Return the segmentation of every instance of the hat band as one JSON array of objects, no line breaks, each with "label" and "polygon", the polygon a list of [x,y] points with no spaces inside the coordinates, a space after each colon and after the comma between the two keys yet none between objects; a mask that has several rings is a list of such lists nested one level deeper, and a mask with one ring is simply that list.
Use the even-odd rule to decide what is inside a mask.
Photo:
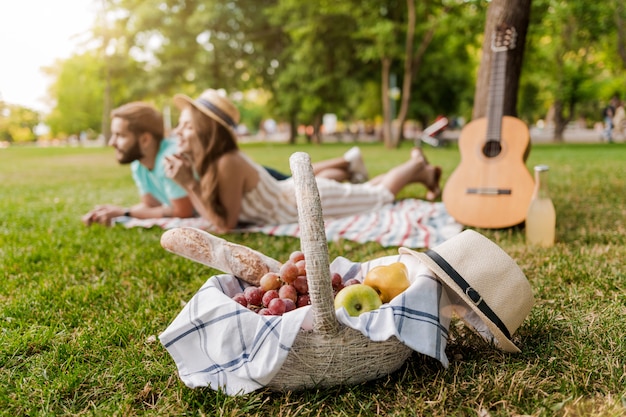
[{"label": "hat band", "polygon": [[235,129],[237,125],[233,120],[233,119],[212,103],[202,98],[198,98],[196,101],[204,106],[214,113],[230,126]]},{"label": "hat band", "polygon": [[511,339],[509,331],[497,315],[487,304],[480,295],[447,261],[436,252],[432,250],[426,250],[424,253],[428,256],[453,280],[488,319],[492,321],[505,336],[507,339]]}]

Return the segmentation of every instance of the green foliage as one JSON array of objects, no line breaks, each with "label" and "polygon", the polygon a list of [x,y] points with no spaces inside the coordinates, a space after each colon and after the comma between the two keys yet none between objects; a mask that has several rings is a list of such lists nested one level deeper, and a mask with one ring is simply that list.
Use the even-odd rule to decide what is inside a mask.
[{"label": "green foliage", "polygon": [[[69,134],[89,130],[100,131],[109,109],[131,100],[148,100],[162,107],[171,104],[171,97],[180,91],[194,96],[207,88],[222,88],[229,92],[264,90],[271,98],[263,104],[272,117],[295,123],[311,124],[327,112],[334,112],[345,120],[380,118],[382,108],[381,59],[391,59],[391,73],[401,80],[404,71],[407,3],[399,0],[373,1],[354,1],[234,0],[226,2],[206,0],[165,1],[123,0],[106,0],[101,3],[103,9],[93,29],[93,50],[57,63],[48,73],[57,78],[49,96],[58,104],[47,119],[54,133]],[[592,124],[604,102],[616,92],[623,93],[626,55],[623,51],[626,8],[620,2],[596,3],[586,0],[568,1],[534,0],[521,78],[518,111],[528,124],[545,117],[551,107],[558,103],[559,114],[564,120],[582,117]],[[415,48],[419,47],[433,29],[433,37],[414,74],[408,118],[427,122],[440,114],[470,117],[487,8],[493,3],[485,0],[416,1]]]},{"label": "green foliage", "polygon": [[608,71],[608,68],[615,68],[615,62],[619,62],[616,47],[612,50],[605,48],[607,39],[613,39],[617,30],[615,24],[614,15],[619,9],[616,4],[606,4],[580,1],[568,2],[544,0],[533,2],[533,15],[541,18],[531,20],[525,58],[527,70],[522,73],[520,115],[530,123],[545,116],[549,107],[557,103],[561,105],[564,113],[556,115],[567,121],[581,117],[593,120],[599,120],[600,110],[612,94],[606,94],[602,86],[621,72]]},{"label": "green foliage", "polygon": [[57,97],[57,103],[53,110],[46,118],[46,122],[50,127],[52,136],[78,134],[89,129],[97,131],[101,130],[105,88],[104,69],[102,61],[96,53],[87,53],[82,55],[76,55],[62,62],[58,61],[54,67],[47,70],[56,76],[56,81],[51,88],[51,93]]},{"label": "green foliage", "polygon": [[0,100],[0,141],[15,142],[27,142],[36,140],[35,132],[35,128],[40,122],[40,117],[39,113],[33,110],[19,106],[6,104]]},{"label": "green foliage", "polygon": [[283,115],[289,115],[295,111],[298,119],[311,121],[325,113],[344,113],[346,98],[350,93],[348,75],[358,77],[359,68],[356,66],[354,45],[348,41],[356,28],[356,21],[341,4],[335,5],[325,1],[298,2],[283,0],[271,9],[271,21],[282,26],[290,42],[281,56],[284,64],[277,78],[276,90],[282,92],[276,99],[277,109],[281,110]]},{"label": "green foliage", "polygon": [[[207,279],[218,271],[165,252],[159,244],[161,229],[85,228],[78,219],[95,204],[109,202],[124,205],[135,203],[138,197],[127,166],[118,166],[110,148],[46,148],[16,147],[0,150],[0,249],[0,318],[0,415],[145,415],[302,416],[447,415],[622,416],[626,412],[624,382],[626,282],[623,266],[626,250],[623,201],[626,173],[623,158],[625,144],[565,145],[533,145],[527,165],[550,164],[551,193],[557,210],[557,245],[550,249],[527,248],[522,229],[480,230],[514,258],[531,282],[537,304],[514,336],[523,353],[512,356],[493,349],[455,319],[446,353],[452,362],[447,369],[416,353],[396,374],[354,386],[284,393],[257,392],[236,398],[205,388],[190,390],[179,381],[173,360],[156,338]],[[297,239],[251,234],[228,234],[223,237],[281,260],[300,246]],[[361,144],[364,157],[373,176],[406,159],[410,144],[389,151],[378,144]],[[341,256],[354,260],[366,260],[395,253],[398,249],[341,241],[328,243],[330,259]],[[250,144],[243,147],[255,160],[286,171],[293,146],[277,144]],[[457,146],[427,150],[429,160],[444,167],[444,181],[460,160]],[[323,146],[297,145],[317,160],[339,155],[352,144],[330,144]],[[401,197],[422,197],[425,189],[417,185],[407,188]]]}]

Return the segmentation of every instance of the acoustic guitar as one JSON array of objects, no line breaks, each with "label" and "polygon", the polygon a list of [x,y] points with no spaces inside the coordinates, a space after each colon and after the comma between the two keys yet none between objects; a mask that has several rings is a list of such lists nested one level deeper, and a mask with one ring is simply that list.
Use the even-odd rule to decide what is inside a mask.
[{"label": "acoustic guitar", "polygon": [[529,130],[524,122],[512,116],[503,116],[503,102],[507,52],[515,47],[516,34],[515,29],[501,25],[493,35],[492,44],[493,55],[488,102],[487,117],[473,120],[464,127],[459,138],[460,162],[447,181],[444,188],[442,198],[447,211],[460,223],[468,226],[497,229],[514,226],[524,221],[534,188],[534,180],[525,165],[525,158],[529,149],[530,141]]}]

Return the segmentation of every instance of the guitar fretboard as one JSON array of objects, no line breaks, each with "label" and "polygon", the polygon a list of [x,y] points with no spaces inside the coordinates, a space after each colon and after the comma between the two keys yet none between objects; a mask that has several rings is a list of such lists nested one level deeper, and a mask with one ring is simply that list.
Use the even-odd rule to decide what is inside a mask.
[{"label": "guitar fretboard", "polygon": [[493,55],[493,61],[490,79],[490,92],[487,113],[488,124],[487,129],[487,141],[494,141],[499,142],[501,138],[502,121],[504,97],[504,89],[506,70],[506,54],[508,49],[504,48],[503,50],[494,50]]}]

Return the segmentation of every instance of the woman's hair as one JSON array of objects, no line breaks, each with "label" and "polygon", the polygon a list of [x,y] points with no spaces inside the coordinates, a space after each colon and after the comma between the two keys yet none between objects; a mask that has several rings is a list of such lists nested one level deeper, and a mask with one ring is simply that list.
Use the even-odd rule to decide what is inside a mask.
[{"label": "woman's hair", "polygon": [[130,102],[111,111],[111,118],[120,118],[128,121],[128,128],[130,132],[137,136],[147,132],[151,134],[159,143],[164,137],[164,120],[162,114],[155,108],[151,105],[143,102]]},{"label": "woman's hair", "polygon": [[192,155],[196,171],[200,177],[201,197],[206,201],[208,201],[211,207],[217,215],[224,219],[226,218],[226,211],[219,197],[217,190],[217,160],[226,153],[239,149],[233,133],[229,132],[226,128],[193,106],[189,106],[191,113],[192,125],[196,133],[198,140],[190,143]]}]

